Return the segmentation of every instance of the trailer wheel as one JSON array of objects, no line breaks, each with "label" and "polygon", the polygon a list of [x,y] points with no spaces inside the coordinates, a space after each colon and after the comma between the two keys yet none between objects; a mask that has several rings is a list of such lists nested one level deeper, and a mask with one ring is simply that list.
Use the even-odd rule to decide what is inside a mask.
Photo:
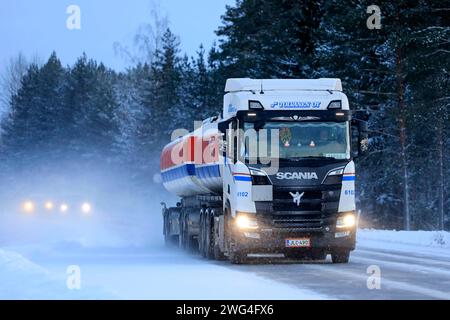
[{"label": "trailer wheel", "polygon": [[188,219],[188,215],[185,215],[185,248],[188,252],[193,253],[198,251],[198,238],[196,241],[193,236],[189,235],[189,228]]},{"label": "trailer wheel", "polygon": [[344,264],[349,262],[350,255],[350,251],[348,250],[338,250],[333,252],[332,251],[331,257],[332,255],[332,262],[335,264]]},{"label": "trailer wheel", "polygon": [[187,219],[188,219],[187,215],[183,214],[180,217],[180,229],[179,244],[180,248],[185,250],[189,252],[193,251],[194,247],[194,240],[189,236],[188,223]]},{"label": "trailer wheel", "polygon": [[180,215],[179,224],[180,229],[179,240],[179,247],[180,249],[184,249],[186,248],[185,239],[185,232],[184,219],[183,215]]},{"label": "trailer wheel", "polygon": [[179,242],[179,236],[177,235],[171,235],[170,233],[171,225],[171,221],[169,217],[171,208],[164,213],[164,214],[163,218],[164,222],[163,224],[164,228],[163,232],[164,236],[165,245],[169,247],[177,246]]},{"label": "trailer wheel", "polygon": [[214,246],[215,238],[214,240],[213,226],[211,220],[211,215],[209,210],[208,210],[206,215],[205,216],[205,245],[204,249],[206,258],[209,259],[214,259],[213,244]]},{"label": "trailer wheel", "polygon": [[199,247],[199,251],[202,257],[206,257],[205,246],[205,216],[203,210],[201,210],[200,213],[200,217],[199,228],[200,226],[198,241]]}]

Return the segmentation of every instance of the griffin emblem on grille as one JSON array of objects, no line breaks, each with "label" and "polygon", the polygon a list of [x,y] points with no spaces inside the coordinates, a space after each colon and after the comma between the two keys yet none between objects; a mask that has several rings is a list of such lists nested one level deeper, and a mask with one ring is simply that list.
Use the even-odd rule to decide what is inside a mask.
[{"label": "griffin emblem on grille", "polygon": [[304,192],[300,194],[299,192],[294,193],[290,192],[290,194],[293,198],[293,202],[297,204],[297,206],[300,206],[302,198],[303,197],[305,193]]}]

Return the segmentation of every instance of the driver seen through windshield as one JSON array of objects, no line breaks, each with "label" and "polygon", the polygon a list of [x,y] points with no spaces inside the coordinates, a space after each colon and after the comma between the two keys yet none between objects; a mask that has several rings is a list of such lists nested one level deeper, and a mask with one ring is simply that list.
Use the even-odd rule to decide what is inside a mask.
[{"label": "driver seen through windshield", "polygon": [[[260,125],[253,123],[246,122],[244,125],[245,139],[245,157],[248,161],[258,156],[256,152],[260,153],[261,143],[267,143],[267,156],[263,151],[260,156],[266,156],[269,158],[277,158],[279,153],[279,159],[322,157],[340,159],[350,159],[349,126],[347,122],[276,122],[266,122]],[[278,132],[278,148],[271,147],[272,135]],[[254,134],[247,134],[252,131]]]}]

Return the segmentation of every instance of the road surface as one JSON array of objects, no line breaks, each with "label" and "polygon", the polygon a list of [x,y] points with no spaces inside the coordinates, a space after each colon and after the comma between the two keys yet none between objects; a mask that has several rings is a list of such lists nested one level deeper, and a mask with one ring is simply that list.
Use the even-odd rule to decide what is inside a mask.
[{"label": "road surface", "polygon": [[[450,260],[446,253],[428,253],[422,248],[416,252],[410,252],[359,246],[352,256],[349,264],[333,265],[329,258],[322,262],[295,262],[278,259],[267,260],[259,258],[248,265],[232,265],[227,262],[210,261],[175,250],[166,250],[160,246],[141,248],[89,248],[74,246],[61,245],[50,248],[26,247],[9,248],[19,253],[31,262],[45,269],[57,285],[59,292],[69,289],[64,288],[67,276],[66,271],[69,265],[76,265],[80,267],[83,285],[80,290],[66,298],[119,299],[450,299]],[[368,289],[368,267],[378,269],[381,273],[379,289]],[[38,289],[24,295],[29,298],[53,297],[48,291],[54,290],[54,285],[47,290],[46,295],[40,295]],[[21,296],[20,291],[16,291],[16,295]],[[25,285],[22,290],[28,291]]]}]

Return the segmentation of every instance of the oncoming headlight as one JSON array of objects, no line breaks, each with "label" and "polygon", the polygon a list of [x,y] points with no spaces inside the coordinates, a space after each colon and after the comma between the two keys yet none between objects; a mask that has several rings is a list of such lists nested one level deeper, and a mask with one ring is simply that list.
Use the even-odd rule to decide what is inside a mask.
[{"label": "oncoming headlight", "polygon": [[25,213],[33,213],[35,209],[35,207],[34,203],[30,201],[27,201],[23,203],[22,208]]},{"label": "oncoming headlight", "polygon": [[243,214],[239,214],[241,215],[238,215],[235,221],[236,222],[236,226],[240,229],[256,229],[258,228],[258,224],[256,220],[254,218],[248,217],[250,216]]},{"label": "oncoming headlight", "polygon": [[336,227],[339,228],[351,228],[355,226],[356,224],[356,218],[354,214],[347,214],[343,216],[342,216],[337,219]]},{"label": "oncoming headlight", "polygon": [[60,210],[62,213],[66,213],[68,211],[69,207],[67,204],[64,203],[60,205]]},{"label": "oncoming headlight", "polygon": [[54,206],[53,202],[49,201],[47,201],[44,206],[45,206],[45,209],[49,211],[52,210],[53,210]]},{"label": "oncoming headlight", "polygon": [[86,215],[91,213],[92,208],[90,204],[86,202],[82,204],[81,209],[82,213]]}]

